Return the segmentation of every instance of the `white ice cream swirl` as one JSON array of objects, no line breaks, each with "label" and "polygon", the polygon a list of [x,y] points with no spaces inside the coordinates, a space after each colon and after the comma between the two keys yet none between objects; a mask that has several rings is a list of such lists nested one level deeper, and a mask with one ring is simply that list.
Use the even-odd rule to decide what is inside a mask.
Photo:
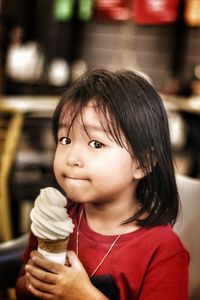
[{"label": "white ice cream swirl", "polygon": [[34,207],[31,212],[30,217],[32,222],[31,229],[35,236],[40,238],[45,239],[55,240],[68,238],[73,231],[74,226],[71,219],[68,215],[66,210],[67,200],[56,188],[48,187],[41,190],[39,196],[35,199]]}]

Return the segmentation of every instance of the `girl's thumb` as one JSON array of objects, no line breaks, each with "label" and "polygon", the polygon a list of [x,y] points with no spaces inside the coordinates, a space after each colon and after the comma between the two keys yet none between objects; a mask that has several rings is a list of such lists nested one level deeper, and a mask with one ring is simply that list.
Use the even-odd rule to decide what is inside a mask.
[{"label": "girl's thumb", "polygon": [[84,270],[83,266],[80,261],[78,257],[77,256],[74,251],[67,251],[67,257],[70,268],[71,267],[78,270]]}]

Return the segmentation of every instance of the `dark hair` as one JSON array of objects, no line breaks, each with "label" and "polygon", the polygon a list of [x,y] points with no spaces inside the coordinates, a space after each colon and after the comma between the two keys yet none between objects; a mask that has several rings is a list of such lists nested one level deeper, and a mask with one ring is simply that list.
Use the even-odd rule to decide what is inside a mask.
[{"label": "dark hair", "polygon": [[[80,114],[87,103],[93,99],[97,105],[96,109],[104,115],[107,123],[100,120],[105,129],[111,133],[116,142],[123,147],[128,147],[123,143],[120,132],[124,134],[130,153],[138,159],[140,166],[145,174],[144,178],[140,180],[136,191],[138,199],[141,204],[141,209],[129,219],[124,221],[124,223],[135,221],[141,226],[146,227],[150,227],[163,224],[174,224],[178,213],[179,200],[174,171],[173,164],[170,141],[167,115],[161,99],[159,95],[148,81],[137,73],[126,70],[122,70],[114,72],[103,70],[94,70],[86,73],[72,84],[70,88],[64,93],[57,106],[53,116],[53,135],[57,144],[57,135],[60,124],[64,121],[72,125],[76,117]],[[145,211],[149,213],[145,219],[140,218]],[[112,125],[106,116],[107,111],[111,117]]]}]

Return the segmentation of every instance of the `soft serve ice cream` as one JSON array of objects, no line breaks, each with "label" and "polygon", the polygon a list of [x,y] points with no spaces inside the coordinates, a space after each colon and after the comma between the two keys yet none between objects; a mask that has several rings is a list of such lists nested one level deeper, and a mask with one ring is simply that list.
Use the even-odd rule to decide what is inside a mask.
[{"label": "soft serve ice cream", "polygon": [[41,190],[39,196],[35,199],[34,207],[31,212],[30,217],[32,222],[31,226],[31,230],[38,239],[38,250],[46,257],[51,260],[64,264],[65,262],[67,243],[70,235],[73,231],[74,226],[71,219],[68,215],[66,210],[67,200],[57,189],[50,187]]}]

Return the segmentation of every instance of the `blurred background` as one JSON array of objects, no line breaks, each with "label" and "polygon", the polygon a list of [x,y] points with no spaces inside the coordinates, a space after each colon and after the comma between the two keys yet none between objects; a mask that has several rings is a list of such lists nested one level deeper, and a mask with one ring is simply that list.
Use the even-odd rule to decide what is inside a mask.
[{"label": "blurred background", "polygon": [[0,219],[5,216],[4,225],[7,221],[5,211],[9,211],[11,217],[5,232],[1,231],[0,240],[5,240],[18,236],[29,229],[29,213],[38,194],[40,189],[47,186],[57,186],[52,171],[52,160],[54,152],[54,144],[51,133],[51,118],[53,111],[60,96],[69,84],[88,69],[100,67],[112,70],[126,68],[140,72],[149,79],[161,95],[168,113],[173,154],[175,163],[176,172],[200,179],[200,1],[192,0],[44,0],[0,0],[0,156],[1,160],[0,167],[1,184],[0,189]]}]

